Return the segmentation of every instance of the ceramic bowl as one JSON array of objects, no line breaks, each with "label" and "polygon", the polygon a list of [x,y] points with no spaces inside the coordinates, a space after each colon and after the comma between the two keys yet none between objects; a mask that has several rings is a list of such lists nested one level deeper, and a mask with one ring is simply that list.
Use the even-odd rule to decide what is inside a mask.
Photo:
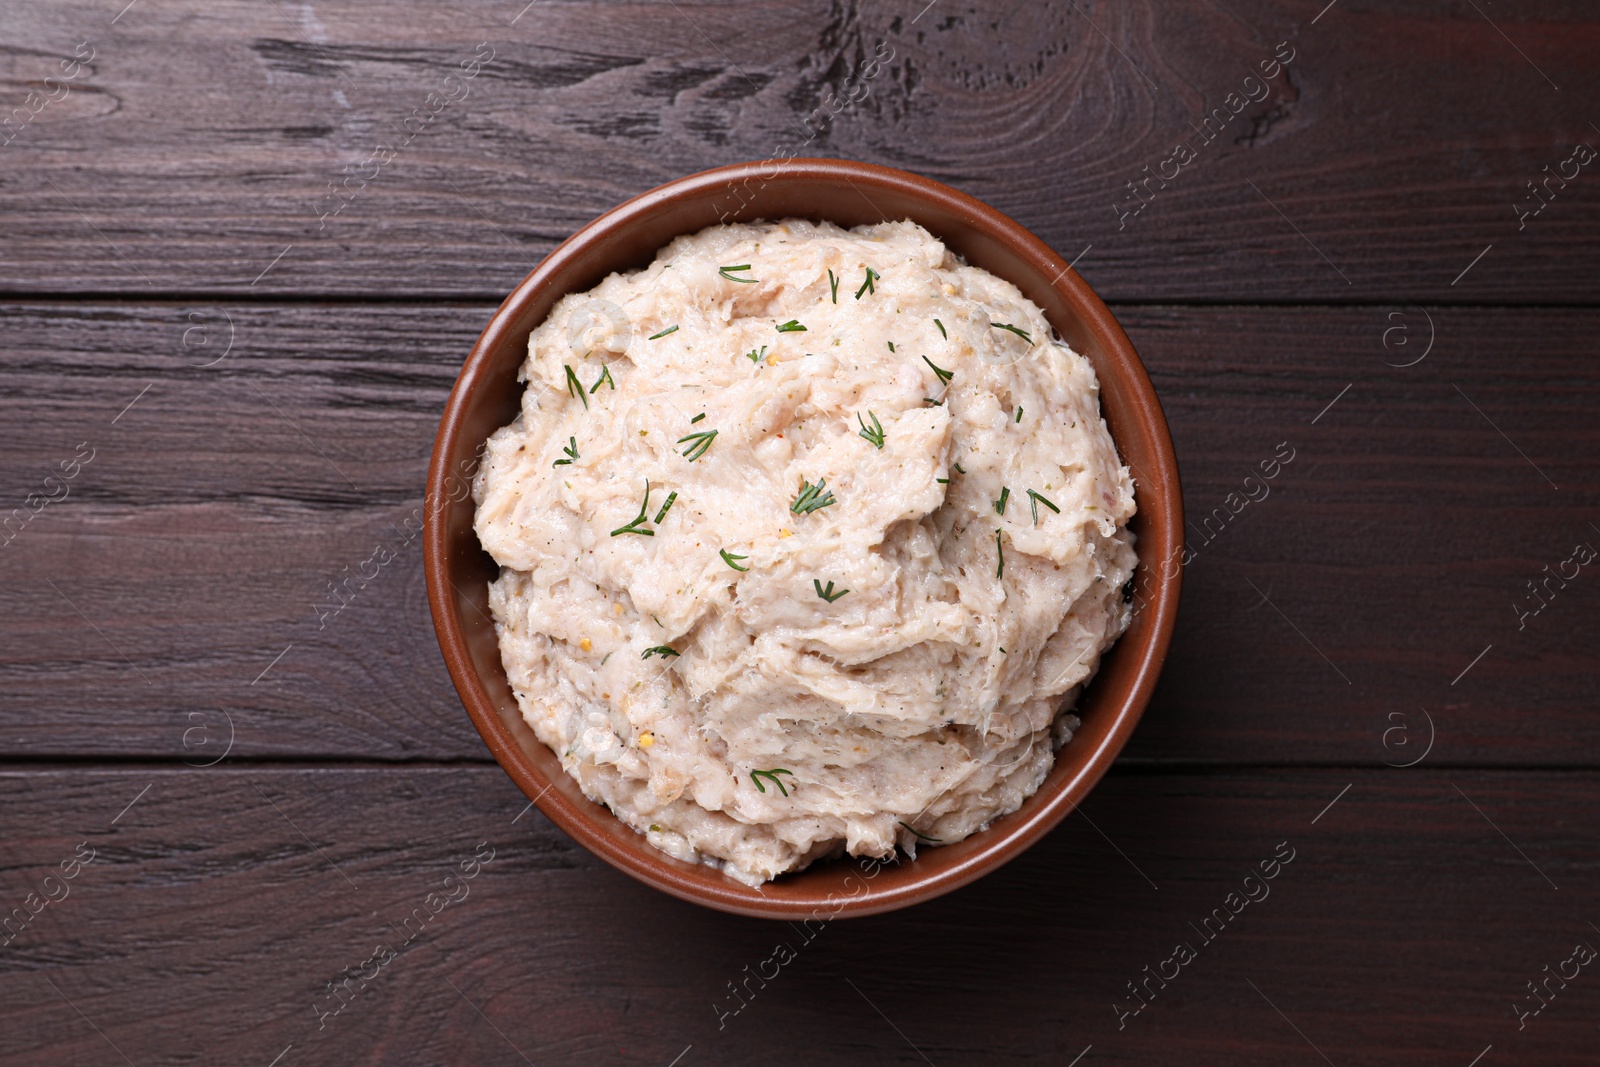
[{"label": "ceramic bowl", "polygon": [[[1032,233],[994,208],[943,184],[902,171],[847,160],[799,159],[731,165],[679,179],[640,195],[592,221],[551,252],[501,304],[468,356],[446,405],[435,442],[426,490],[425,565],[430,606],[445,662],[467,711],[498,762],[549,819],[602,859],[645,883],[686,900],[742,915],[817,921],[882,912],[933,898],[971,882],[1017,856],[1061,821],[1101,778],[1127,741],[1153,691],[1172,632],[1179,600],[1183,520],[1178,472],[1167,425],[1148,376],[1122,328],[1080,275]],[[752,889],[712,868],[670,858],[583,793],[523,720],[507,681],[487,605],[487,586],[499,570],[475,537],[469,483],[483,441],[518,413],[528,336],[562,295],[589,289],[610,273],[644,267],[671,239],[719,223],[787,217],[828,220],[846,227],[886,220],[914,219],[970,263],[1012,282],[1043,310],[1061,338],[1091,360],[1099,378],[1103,416],[1136,485],[1137,615],[1077,702],[1081,725],[1040,788],[1020,809],[959,843],[920,849],[917,858],[877,862],[846,857],[827,861]]]}]

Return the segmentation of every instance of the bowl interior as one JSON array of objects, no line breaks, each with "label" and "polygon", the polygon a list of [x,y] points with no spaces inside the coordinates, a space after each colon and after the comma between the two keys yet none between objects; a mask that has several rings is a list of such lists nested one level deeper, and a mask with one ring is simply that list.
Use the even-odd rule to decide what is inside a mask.
[{"label": "bowl interior", "polygon": [[[671,894],[731,912],[777,918],[827,918],[885,911],[949,891],[1000,865],[1045,833],[1087,793],[1126,742],[1153,689],[1176,616],[1182,520],[1177,468],[1165,422],[1150,382],[1121,328],[1077,273],[1016,222],[956,190],[907,173],[865,164],[830,160],[794,160],[786,163],[742,164],[697,174],[639,196],[590,224],[550,254],[504,302],[466,360],[440,423],[427,485],[425,550],[430,602],[446,663],[465,705],[502,767],[556,824],[613,865]],[[523,720],[502,667],[485,588],[499,570],[477,541],[468,486],[484,439],[517,415],[522,386],[516,379],[529,335],[563,294],[587,290],[609,273],[643,267],[673,238],[717,223],[783,217],[826,219],[844,226],[909,218],[921,224],[969,262],[1013,283],[1042,308],[1062,339],[1091,360],[1100,380],[1102,412],[1123,459],[1136,475],[1139,612],[1079,700],[1080,730],[1063,750],[1040,790],[1017,811],[960,843],[921,850],[915,861],[873,863],[849,858],[827,861],[753,890],[705,866],[673,860],[585,796]]]}]

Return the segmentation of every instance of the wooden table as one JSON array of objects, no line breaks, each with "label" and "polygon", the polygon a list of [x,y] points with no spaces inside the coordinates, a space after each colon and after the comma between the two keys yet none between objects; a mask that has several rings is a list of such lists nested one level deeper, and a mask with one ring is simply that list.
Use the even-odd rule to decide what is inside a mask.
[{"label": "wooden table", "polygon": [[[1084,1064],[1594,1064],[1600,976],[1575,946],[1600,946],[1600,719],[1595,712],[1599,541],[1600,171],[1574,145],[1600,146],[1600,23],[1592,4],[1239,0],[1233,3],[611,3],[505,0],[476,4],[19,0],[0,13],[3,386],[0,390],[0,914],[0,1060],[7,1064]],[[462,357],[500,298],[563,236],[630,195],[697,169],[785,153],[865,158],[946,180],[1010,213],[1071,259],[1123,320],[1162,394],[1182,466],[1192,542],[1180,622],[1160,688],[1131,746],[1084,806],[1031,852],[976,885],[900,914],[833,924],[816,935],[680,904],[608,868],[547,823],[489,758],[446,678],[425,605],[419,544],[409,536],[438,413]],[[1244,501],[1245,476],[1281,450],[1292,454],[1262,499]],[[377,569],[342,611],[323,610],[331,584]],[[797,953],[774,977],[767,961],[781,941]]]}]

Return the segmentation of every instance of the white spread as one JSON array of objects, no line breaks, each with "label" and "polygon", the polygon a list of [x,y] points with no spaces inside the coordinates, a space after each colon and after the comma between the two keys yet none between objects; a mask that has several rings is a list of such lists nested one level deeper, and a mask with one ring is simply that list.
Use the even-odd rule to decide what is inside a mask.
[{"label": "white spread", "polygon": [[965,264],[910,221],[844,229],[794,220],[712,228],[673,241],[649,267],[564,298],[530,337],[521,416],[491,436],[474,486],[477,535],[503,569],[489,594],[505,668],[527,722],[589,795],[672,856],[712,864],[751,886],[840,851],[873,856],[962,839],[1017,808],[1037,789],[1076,724],[1071,702],[1130,618],[1122,591],[1137,561],[1125,525],[1134,512],[1133,487],[1100,415],[1095,374],[1012,284]]}]

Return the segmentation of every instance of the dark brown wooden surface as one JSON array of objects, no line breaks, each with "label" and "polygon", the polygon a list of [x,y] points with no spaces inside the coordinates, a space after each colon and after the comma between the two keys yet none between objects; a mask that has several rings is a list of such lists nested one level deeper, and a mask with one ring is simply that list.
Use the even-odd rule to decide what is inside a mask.
[{"label": "dark brown wooden surface", "polygon": [[[1399,4],[1344,0],[1313,24],[1320,4],[1298,0],[1133,5],[1005,0],[924,4],[539,2],[515,21],[522,3],[345,5],[143,0],[113,25],[106,4],[76,0],[8,11],[2,88],[16,102],[86,41],[95,58],[5,149],[0,287],[21,292],[241,292],[500,296],[571,230],[623,199],[690,171],[779,153],[848,156],[912,169],[954,184],[1010,213],[1072,258],[1107,297],[1172,300],[1387,298],[1399,287],[1415,297],[1558,302],[1593,300],[1600,267],[1600,175],[1591,163],[1520,230],[1515,205],[1582,140],[1597,145],[1600,29],[1581,0],[1489,8],[1472,0]],[[1245,81],[1283,42],[1291,63],[1211,141],[1190,129]],[[1186,138],[1197,156],[1134,218],[1121,222],[1118,204]],[[361,165],[432,92],[458,95],[385,165]],[[350,204],[323,224],[323,197],[351,166]],[[495,56],[472,80],[443,86],[482,41]],[[858,99],[833,120],[806,125],[805,118],[851,95]],[[1496,246],[1456,287],[1450,283],[1489,244]],[[862,63],[893,54],[869,81]]]},{"label": "dark brown wooden surface", "polygon": [[[333,4],[119,1],[13,4],[0,11],[0,112],[58,95],[0,143],[0,924],[0,1062],[22,1064],[862,1064],[1592,1064],[1600,981],[1587,967],[1520,1028],[1514,1004],[1599,932],[1600,722],[1594,714],[1600,580],[1585,566],[1541,607],[1528,593],[1584,542],[1599,547],[1600,160],[1582,167],[1520,231],[1515,206],[1582,141],[1600,148],[1600,14],[1577,2],[955,3]],[[463,355],[501,297],[555,242],[618,201],[686,172],[781,151],[881,161],[948,181],[1010,212],[1060,250],[1112,304],[1150,369],[1173,428],[1191,523],[1183,608],[1160,688],[1132,744],[1083,809],[1029,853],[976,885],[910,911],[805,932],[683,905],[615,873],[550,826],[489,759],[448,684],[427,614],[414,516],[437,416]],[[1283,43],[1290,65],[1136,217],[1126,189]],[[475,52],[494,52],[451,103],[322,225],[328,189]],[[1193,929],[1285,841],[1296,859],[1209,945]],[[405,948],[402,924],[483,841],[496,857]],[[317,1022],[332,983],[381,943],[401,950],[340,1013]],[[1199,953],[1137,1016],[1129,988],[1182,940]],[[326,592],[382,544],[397,556],[336,615]],[[727,986],[761,970],[781,940],[799,952],[741,1011]],[[1291,448],[1266,497],[1240,506],[1247,476]],[[829,122],[805,124],[831,97],[866,94]],[[95,859],[64,883],[59,868],[81,844]],[[94,52],[60,96],[61,60]],[[58,496],[29,519],[29,494]]]},{"label": "dark brown wooden surface", "polygon": [[[1366,769],[1111,774],[1079,813],[1009,867],[960,892],[900,914],[807,927],[729,917],[667,898],[608,868],[543,820],[495,766],[416,769],[206,769],[34,770],[0,774],[0,796],[13,829],[5,881],[19,899],[85,841],[95,857],[7,948],[0,980],[0,1054],[7,1064],[120,1063],[108,1039],[134,1064],[225,1063],[312,1063],[523,1063],[666,1064],[692,1046],[680,1063],[750,1063],[781,1055],[806,1063],[1065,1063],[1092,1045],[1083,1062],[1273,1065],[1330,1062],[1466,1064],[1487,1046],[1501,1063],[1591,1064],[1600,979],[1586,969],[1521,1029],[1508,1007],[1582,942],[1596,944],[1592,847],[1600,826],[1600,795],[1592,773],[1543,772],[1535,789],[1520,772]],[[405,946],[406,920],[482,842],[494,856]],[[383,945],[397,954],[337,1015],[322,1019],[328,984]],[[1183,941],[1197,956],[1131,1018],[1128,987]],[[1230,922],[1197,928],[1274,855],[1293,857]],[[727,985],[776,971],[764,990],[752,978],[742,1011]],[[785,941],[796,958],[763,967]]]}]

